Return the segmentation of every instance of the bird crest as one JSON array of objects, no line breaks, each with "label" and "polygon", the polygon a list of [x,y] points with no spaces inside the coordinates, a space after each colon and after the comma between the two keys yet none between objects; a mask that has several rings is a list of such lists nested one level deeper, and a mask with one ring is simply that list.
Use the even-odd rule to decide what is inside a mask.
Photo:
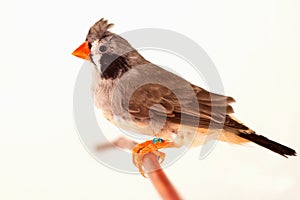
[{"label": "bird crest", "polygon": [[108,31],[113,25],[112,23],[108,23],[108,21],[103,18],[100,19],[100,20],[93,25],[90,29],[86,38],[86,39],[89,43],[93,43],[96,40],[100,38],[100,39],[111,34],[113,34],[112,33]]}]

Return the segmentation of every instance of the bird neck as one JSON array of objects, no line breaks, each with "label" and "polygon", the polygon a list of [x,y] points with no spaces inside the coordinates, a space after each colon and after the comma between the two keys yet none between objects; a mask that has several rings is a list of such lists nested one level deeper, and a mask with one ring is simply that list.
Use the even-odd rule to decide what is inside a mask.
[{"label": "bird neck", "polygon": [[126,60],[123,56],[119,56],[115,54],[103,54],[100,60],[100,66],[101,64],[100,72],[101,78],[106,79],[115,79],[119,77],[131,68],[128,64]]},{"label": "bird neck", "polygon": [[127,63],[133,68],[134,67],[135,67],[142,65],[147,64],[150,62],[148,61],[141,55],[135,50],[128,52],[126,56]]},{"label": "bird neck", "polygon": [[137,66],[142,65],[149,63],[149,62],[142,57],[136,50],[133,51],[121,56],[114,54],[103,54],[100,60],[101,67],[100,72],[101,70],[100,74],[101,78],[106,79],[114,79],[119,78],[125,73],[132,68]]}]

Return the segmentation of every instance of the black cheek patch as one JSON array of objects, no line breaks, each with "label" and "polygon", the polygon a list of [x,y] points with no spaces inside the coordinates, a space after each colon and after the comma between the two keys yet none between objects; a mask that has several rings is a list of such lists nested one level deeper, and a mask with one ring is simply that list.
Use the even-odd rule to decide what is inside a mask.
[{"label": "black cheek patch", "polygon": [[106,79],[114,79],[121,76],[122,74],[130,69],[130,67],[127,63],[125,58],[121,56],[119,56],[115,54],[108,54],[106,53],[102,55],[100,61],[101,67],[102,77]]}]

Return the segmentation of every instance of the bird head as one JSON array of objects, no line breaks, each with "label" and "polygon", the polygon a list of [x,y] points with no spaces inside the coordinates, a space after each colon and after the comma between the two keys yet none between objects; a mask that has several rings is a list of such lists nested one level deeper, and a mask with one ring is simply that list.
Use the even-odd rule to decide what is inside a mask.
[{"label": "bird head", "polygon": [[88,60],[92,62],[103,78],[115,78],[120,76],[134,65],[139,62],[145,60],[125,39],[120,36],[109,31],[109,30],[113,25],[102,18],[91,27],[87,35],[85,42],[76,49],[72,54],[80,58]]}]

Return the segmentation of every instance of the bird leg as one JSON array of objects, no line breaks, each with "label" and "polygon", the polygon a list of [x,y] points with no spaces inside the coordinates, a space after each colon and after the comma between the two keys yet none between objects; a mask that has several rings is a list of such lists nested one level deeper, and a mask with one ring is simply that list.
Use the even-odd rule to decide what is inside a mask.
[{"label": "bird leg", "polygon": [[153,153],[154,154],[159,158],[161,164],[163,162],[165,157],[165,153],[161,152],[158,151],[158,149],[173,147],[174,145],[174,143],[170,141],[161,139],[162,138],[155,138],[152,140],[146,141],[140,144],[138,144],[134,147],[132,151],[133,155],[132,154],[133,162],[135,165],[139,170],[141,174],[145,177],[145,171],[143,170],[142,163],[143,156],[149,153]]}]

